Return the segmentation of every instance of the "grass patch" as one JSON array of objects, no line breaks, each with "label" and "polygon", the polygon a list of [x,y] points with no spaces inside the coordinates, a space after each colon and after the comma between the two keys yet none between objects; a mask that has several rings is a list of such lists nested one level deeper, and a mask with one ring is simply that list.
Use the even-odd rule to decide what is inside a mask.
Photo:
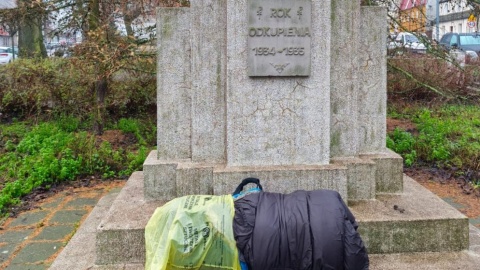
[{"label": "grass patch", "polygon": [[416,124],[417,130],[417,134],[411,134],[403,130],[396,130],[388,134],[387,142],[387,146],[391,149],[401,154],[405,161],[405,165],[411,166],[417,163],[427,164],[435,167],[454,170],[461,174],[470,171],[478,171],[480,167],[480,108],[477,106],[453,105],[445,105],[435,109],[429,109],[423,108],[412,110],[410,107],[407,113],[404,111],[400,112],[388,113],[392,117],[406,117]]},{"label": "grass patch", "polygon": [[125,125],[129,127],[117,132],[123,133],[132,133],[136,139],[118,147],[107,141],[103,141],[80,127],[80,122],[77,118],[61,117],[56,120],[33,125],[27,122],[22,122],[0,125],[0,182],[3,186],[0,192],[0,213],[6,213],[9,207],[20,202],[21,197],[27,195],[34,189],[40,187],[48,188],[56,183],[73,180],[81,177],[94,175],[101,178],[125,177],[137,170],[141,170],[143,162],[155,143],[150,138],[156,136],[147,134],[156,131],[150,128],[154,123],[132,119],[120,119],[118,123],[128,123],[126,124],[112,124],[111,127],[119,127]]}]

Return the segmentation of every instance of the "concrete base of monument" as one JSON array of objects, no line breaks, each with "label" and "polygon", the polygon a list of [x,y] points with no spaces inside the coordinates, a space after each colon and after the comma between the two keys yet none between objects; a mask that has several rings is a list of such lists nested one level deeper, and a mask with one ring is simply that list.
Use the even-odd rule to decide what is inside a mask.
[{"label": "concrete base of monument", "polygon": [[[480,264],[480,230],[468,224],[467,218],[413,180],[404,176],[404,193],[396,195],[377,195],[377,200],[361,201],[349,206],[359,222],[359,230],[369,250],[371,265],[370,269],[477,269]],[[143,172],[137,172],[132,175],[123,189],[116,197],[112,195],[101,200],[50,268],[51,270],[64,269],[74,270],[95,269],[99,270],[120,269],[142,269],[145,258],[144,237],[144,228],[155,208],[161,206],[164,202],[143,200]]]},{"label": "concrete base of monument", "polygon": [[462,251],[468,248],[469,224],[468,218],[444,201],[409,177],[404,174],[404,191],[400,194],[391,194],[377,195],[377,200],[361,201],[354,203],[350,202],[349,207],[359,223],[359,231],[370,253],[392,253]]},{"label": "concrete base of monument", "polygon": [[263,187],[267,191],[287,194],[297,190],[305,190],[328,189],[337,191],[346,202],[352,201],[376,199],[376,193],[398,193],[403,191],[403,160],[401,156],[388,149],[381,153],[359,155],[358,157],[338,158],[331,158],[330,164],[318,165],[287,165],[265,166],[232,166],[225,164],[211,164],[186,160],[172,160],[166,161],[158,159],[157,151],[151,151],[143,164],[144,180],[144,195],[147,200],[157,200],[161,198],[167,200],[191,194],[213,194],[218,195],[232,193],[243,179],[249,177],[259,178]]}]

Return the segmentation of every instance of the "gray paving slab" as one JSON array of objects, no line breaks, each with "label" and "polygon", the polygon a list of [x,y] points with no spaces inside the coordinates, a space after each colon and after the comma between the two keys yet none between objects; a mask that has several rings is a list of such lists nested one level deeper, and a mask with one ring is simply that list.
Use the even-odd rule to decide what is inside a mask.
[{"label": "gray paving slab", "polygon": [[75,232],[75,226],[73,225],[57,225],[55,226],[49,226],[44,228],[38,235],[33,238],[34,241],[45,240],[53,241],[54,240],[63,240],[69,235],[70,235]]},{"label": "gray paving slab", "polygon": [[75,198],[67,203],[65,206],[65,208],[69,208],[82,209],[86,207],[93,206],[95,206],[98,200],[97,198]]},{"label": "gray paving slab", "polygon": [[73,224],[77,223],[82,219],[84,215],[88,213],[87,210],[61,210],[56,212],[54,216],[49,220],[49,223],[71,224]]},{"label": "gray paving slab", "polygon": [[459,209],[463,209],[467,207],[466,206],[462,204],[455,202],[453,198],[447,197],[446,198],[442,198],[443,200],[455,208],[461,210]]},{"label": "gray paving slab", "polygon": [[480,217],[476,217],[478,218],[472,218],[470,219],[470,223],[478,227],[479,225],[480,227]]},{"label": "gray paving slab", "polygon": [[[47,203],[40,204],[38,209],[22,213],[16,218],[7,220],[2,227],[5,230],[0,230],[0,269],[48,269],[52,261],[63,249],[72,236],[78,232],[84,232],[76,238],[81,242],[94,249],[95,245],[95,233],[96,227],[105,213],[94,215],[85,216],[95,207],[108,209],[111,204],[100,200],[101,196],[108,191],[102,189],[97,191],[90,191],[86,194],[81,192],[68,193],[64,192],[58,195],[54,200]],[[75,256],[71,256],[75,265],[85,260],[85,254],[81,248],[80,253]],[[91,220],[95,220],[96,224],[90,225],[93,222],[88,222],[83,226],[77,228],[85,218]],[[64,267],[59,268],[60,269],[69,269]],[[77,268],[84,270],[85,268]]]},{"label": "gray paving slab", "polygon": [[10,244],[5,244],[0,247],[0,264],[7,260],[12,253],[13,253],[15,249],[18,245],[19,244],[14,244],[8,243]]},{"label": "gray paving slab", "polygon": [[64,242],[58,241],[60,242],[33,242],[26,245],[15,257],[10,264],[11,265],[30,263],[41,263],[57,253],[58,250],[64,246]]},{"label": "gray paving slab", "polygon": [[35,226],[41,222],[45,219],[49,212],[47,211],[34,211],[30,212],[25,212],[21,214],[14,220],[9,224],[9,227],[24,226]]},{"label": "gray paving slab", "polygon": [[45,203],[41,205],[42,209],[53,209],[57,208],[64,199],[64,197],[60,197],[48,203]]},{"label": "gray paving slab", "polygon": [[21,264],[19,265],[10,265],[4,270],[44,270],[48,269],[48,265],[42,264]]},{"label": "gray paving slab", "polygon": [[0,243],[20,243],[24,241],[34,230],[35,229],[23,229],[25,230],[11,231],[7,231],[1,234],[0,235]]}]

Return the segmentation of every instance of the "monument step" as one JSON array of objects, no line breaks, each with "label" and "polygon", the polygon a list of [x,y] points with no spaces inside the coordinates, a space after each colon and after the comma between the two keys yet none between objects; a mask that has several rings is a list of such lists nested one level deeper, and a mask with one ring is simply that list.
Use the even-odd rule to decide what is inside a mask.
[{"label": "monument step", "polygon": [[[377,200],[361,201],[349,206],[359,223],[359,231],[367,247],[370,254],[421,252],[454,252],[468,249],[468,219],[461,213],[407,176],[404,176],[404,193],[395,195],[379,195]],[[135,172],[117,197],[97,228],[96,241],[96,265],[121,264],[141,264],[145,261],[144,228],[155,209],[165,203],[161,201],[146,201],[143,196],[143,172]]]},{"label": "monument step", "polygon": [[[263,187],[270,192],[288,193],[298,190],[332,189],[340,193],[343,198],[347,198],[347,166],[337,164],[290,166],[227,166],[223,164],[210,164],[198,163],[187,160],[164,161],[158,159],[158,151],[151,151],[144,163],[143,168],[145,180],[145,198],[149,200],[168,200],[190,194],[227,194],[234,191],[243,178],[255,177],[260,179]],[[373,173],[369,180],[374,181]]]},{"label": "monument step", "polygon": [[96,265],[121,264],[143,264],[145,260],[145,250],[144,229],[155,209],[165,203],[161,201],[147,201],[144,197],[144,181],[143,172],[134,172],[129,179],[98,226],[96,237]]},{"label": "monument step", "polygon": [[158,151],[151,151],[146,160],[143,167],[145,182],[145,197],[149,200],[168,200],[190,194],[227,194],[234,191],[242,178],[255,177],[261,179],[262,187],[271,192],[288,193],[298,190],[330,189],[339,192],[344,201],[370,200],[375,198],[376,193],[401,193],[403,189],[403,174],[402,169],[403,161],[400,155],[388,150],[383,153],[359,155],[359,157],[337,158],[332,159],[330,164],[322,165],[259,166],[227,166],[223,164],[215,164],[197,163],[190,160],[182,160],[168,161],[158,160]]},{"label": "monument step", "polygon": [[359,223],[359,231],[368,249],[370,254],[417,252],[435,252],[458,251],[467,249],[469,239],[468,218],[444,201],[409,177],[404,174],[404,192],[400,194],[391,194],[377,195],[376,200],[364,201],[350,203],[349,207]]},{"label": "monument step", "polygon": [[[455,252],[429,252],[390,254],[370,254],[370,270],[376,270],[422,269],[427,270],[440,270],[461,269],[470,270],[477,269],[480,264],[480,230],[470,224],[469,230],[470,244],[467,250]],[[81,270],[89,269],[96,270],[116,270],[120,269],[129,270],[144,270],[144,262],[130,263],[116,263],[105,265],[97,265],[95,259],[97,255],[95,245],[85,245],[85,243],[95,243],[96,234],[100,228],[101,219],[107,215],[116,195],[116,193],[105,197],[99,201],[89,216],[77,231],[77,232],[53,263],[49,269],[54,270],[58,269]],[[141,178],[141,173],[137,173],[132,176]],[[131,181],[130,185],[136,181]]]}]

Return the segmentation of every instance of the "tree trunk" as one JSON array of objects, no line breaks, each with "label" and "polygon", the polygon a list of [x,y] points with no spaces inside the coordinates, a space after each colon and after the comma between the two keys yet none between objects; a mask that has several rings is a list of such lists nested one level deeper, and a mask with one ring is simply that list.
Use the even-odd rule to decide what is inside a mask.
[{"label": "tree trunk", "polygon": [[125,14],[124,17],[124,22],[127,36],[133,38],[134,36],[134,32],[132,26],[132,21],[133,21],[130,17],[130,16]]},{"label": "tree trunk", "polygon": [[125,27],[127,36],[131,38],[135,37],[134,36],[134,33],[132,25],[133,21],[142,13],[141,9],[142,8],[138,6],[139,4],[134,1],[130,1],[126,0],[127,1],[122,2],[122,7],[121,5],[122,10]]},{"label": "tree trunk", "polygon": [[26,8],[26,14],[20,22],[19,31],[18,30],[19,38],[18,44],[20,56],[28,58],[38,57],[45,58],[47,55],[46,49],[43,41],[42,24],[42,12],[39,12],[38,8],[32,8],[27,5],[28,3],[24,0],[19,1],[19,5]]},{"label": "tree trunk", "polygon": [[[100,62],[96,69],[96,74],[97,80],[94,84],[95,101],[96,103],[94,117],[94,131],[97,135],[101,135],[104,131],[105,117],[106,113],[105,102],[105,97],[107,92],[108,86],[108,80],[105,76],[105,70]],[[100,25],[100,0],[92,0],[89,4],[89,8],[90,12],[88,16],[88,31],[90,32],[98,30]],[[105,38],[105,35],[100,35],[100,38]],[[88,34],[86,38],[90,38]]]},{"label": "tree trunk", "polygon": [[98,135],[99,135],[103,134],[105,121],[106,112],[105,103],[105,98],[108,88],[108,82],[106,78],[102,77],[96,81],[94,85],[95,87],[96,104],[96,108],[94,126],[94,132]]},{"label": "tree trunk", "polygon": [[88,30],[90,31],[94,31],[98,29],[100,24],[100,1],[98,0],[91,0],[89,3],[89,9],[90,11],[88,15]]},{"label": "tree trunk", "polygon": [[11,44],[12,52],[13,52],[12,54],[14,61],[17,57],[15,47],[15,35],[16,31],[12,30],[11,30],[10,34],[11,40]]},{"label": "tree trunk", "polygon": [[78,14],[80,14],[80,16],[78,16],[80,19],[80,28],[82,36],[82,39],[85,39],[86,36],[88,31],[88,25],[87,18],[83,15],[87,13],[86,12],[84,6],[84,0],[76,0],[76,7],[75,7],[77,15]]}]

